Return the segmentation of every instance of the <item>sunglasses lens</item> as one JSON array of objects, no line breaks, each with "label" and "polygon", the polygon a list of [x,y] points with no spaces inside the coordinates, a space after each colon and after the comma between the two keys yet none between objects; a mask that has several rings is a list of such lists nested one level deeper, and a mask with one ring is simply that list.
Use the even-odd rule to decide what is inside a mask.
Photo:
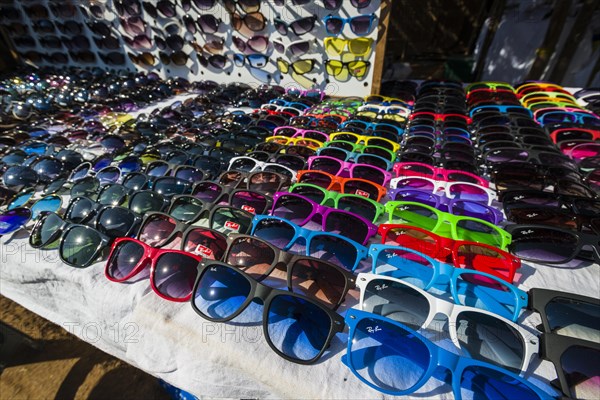
[{"label": "sunglasses lens", "polygon": [[426,345],[411,333],[400,327],[378,318],[364,318],[357,323],[353,336],[349,338],[350,347],[348,355],[349,363],[359,377],[375,387],[391,392],[405,391],[415,386],[424,375],[429,366],[431,355]]},{"label": "sunglasses lens", "polygon": [[38,182],[38,178],[37,173],[28,167],[20,166],[14,166],[7,169],[4,173],[2,177],[5,186],[10,188],[17,186],[31,187],[35,186]]},{"label": "sunglasses lens", "polygon": [[330,34],[337,35],[341,32],[344,25],[344,21],[340,18],[336,18],[334,17],[332,18],[327,18],[325,25],[326,31]]},{"label": "sunglasses lens", "polygon": [[332,263],[350,270],[354,269],[354,267],[358,258],[358,250],[353,244],[341,238],[322,234],[313,237],[308,246],[308,255],[317,258],[322,258]]},{"label": "sunglasses lens", "polygon": [[167,297],[176,300],[184,300],[188,298],[192,292],[194,283],[196,279],[198,262],[196,259],[181,253],[165,253],[158,258],[154,272],[151,278],[158,292]]},{"label": "sunglasses lens", "polygon": [[283,195],[278,198],[273,208],[272,215],[286,219],[294,223],[302,225],[307,222],[306,220],[314,211],[312,204],[306,200],[299,197],[287,195]]},{"label": "sunglasses lens", "polygon": [[469,201],[457,200],[452,203],[451,209],[451,213],[455,215],[466,216],[481,219],[491,223],[495,223],[496,218],[491,208],[490,208],[483,204],[477,202]]},{"label": "sunglasses lens", "polygon": [[438,216],[434,211],[427,208],[416,205],[402,205],[394,209],[392,214],[394,218],[396,218],[402,222],[399,223],[406,223],[410,225],[414,225],[428,230],[432,232],[438,223]]},{"label": "sunglasses lens", "polygon": [[295,262],[291,267],[291,284],[293,292],[316,298],[327,305],[333,307],[340,303],[344,296],[346,285],[346,278],[341,272],[327,264],[319,260],[313,259],[302,259]]},{"label": "sunglasses lens", "polygon": [[124,198],[127,194],[128,190],[124,186],[115,184],[108,186],[104,187],[99,193],[97,202],[103,205],[117,205],[121,203]]},{"label": "sunglasses lens", "polygon": [[204,205],[202,201],[198,199],[193,197],[189,197],[185,196],[179,198],[172,203],[168,213],[175,218],[185,222],[190,222],[194,220],[199,217],[198,213],[203,209]]},{"label": "sunglasses lens", "polygon": [[[356,165],[352,170],[352,174],[354,178],[364,179],[382,185],[384,184],[386,178],[384,172],[376,167],[360,165]],[[382,165],[387,166],[385,163]]]},{"label": "sunglasses lens", "polygon": [[372,21],[372,17],[367,15],[363,16],[355,17],[351,19],[350,24],[351,29],[355,34],[360,35],[365,35],[369,33],[371,29]]},{"label": "sunglasses lens", "polygon": [[256,173],[252,175],[250,179],[249,184],[252,189],[267,195],[271,195],[277,191],[281,186],[283,182],[280,176],[274,173],[265,171],[265,172]]},{"label": "sunglasses lens", "polygon": [[11,210],[18,207],[22,207],[25,204],[30,200],[34,193],[33,192],[29,192],[18,196],[10,202],[7,208],[9,210]]},{"label": "sunglasses lens", "polygon": [[74,198],[66,212],[65,218],[71,222],[79,224],[87,219],[94,208],[94,203],[90,199],[83,197]]},{"label": "sunglasses lens", "polygon": [[251,285],[247,278],[233,268],[220,265],[210,265],[202,274],[199,280],[196,291],[193,295],[194,307],[204,315],[214,319],[229,319],[242,308],[251,291]]},{"label": "sunglasses lens", "polygon": [[248,213],[232,207],[224,206],[218,209],[213,213],[211,223],[211,228],[226,234],[233,233],[242,233],[244,234],[248,232],[252,224],[252,216]]},{"label": "sunglasses lens", "polygon": [[264,278],[268,274],[275,259],[275,254],[272,248],[265,243],[254,238],[243,237],[235,239],[232,243],[227,257],[226,262],[239,268],[256,279]]},{"label": "sunglasses lens", "polygon": [[600,350],[578,346],[572,346],[563,353],[561,359],[561,366],[571,392],[572,398],[593,398],[597,396],[598,392],[598,387],[597,382],[600,375],[600,369],[597,362],[592,361],[600,356]]},{"label": "sunglasses lens", "polygon": [[194,187],[193,195],[197,198],[205,202],[210,203],[215,202],[222,192],[221,187],[213,183],[207,182],[202,182]]},{"label": "sunglasses lens", "polygon": [[153,190],[162,195],[168,197],[178,194],[183,194],[187,191],[188,187],[188,183],[182,180],[175,178],[168,177],[164,178],[160,178],[155,181],[153,186]]},{"label": "sunglasses lens", "polygon": [[225,236],[219,233],[207,229],[199,228],[195,228],[187,233],[187,235],[184,241],[184,249],[185,251],[197,254],[205,258],[216,260],[220,260],[222,258],[227,247],[227,240]]},{"label": "sunglasses lens", "polygon": [[459,220],[456,225],[456,232],[460,240],[465,240],[485,243],[499,248],[503,247],[503,239],[500,233],[496,228],[495,225],[487,225],[475,220]]},{"label": "sunglasses lens", "polygon": [[127,279],[138,263],[143,258],[144,252],[144,247],[138,243],[133,241],[124,241],[115,246],[107,263],[107,272],[111,278],[119,280]]},{"label": "sunglasses lens", "polygon": [[597,321],[600,314],[600,307],[596,304],[589,303],[561,297],[555,297],[546,305],[545,312],[551,332],[580,339],[598,342],[598,326]]},{"label": "sunglasses lens", "polygon": [[177,224],[175,220],[164,215],[157,214],[159,215],[154,215],[147,220],[141,228],[137,238],[152,247],[159,247],[165,244],[170,235],[174,232]]},{"label": "sunglasses lens", "polygon": [[132,196],[129,202],[129,209],[141,215],[143,215],[148,212],[155,211],[161,211],[164,205],[164,198],[157,193],[151,192],[138,192]]},{"label": "sunglasses lens", "polygon": [[113,238],[122,237],[126,237],[136,222],[135,214],[128,209],[119,207],[112,207],[106,209],[98,215],[98,218],[96,222],[97,228],[101,233]]},{"label": "sunglasses lens", "polygon": [[133,173],[128,175],[123,181],[123,185],[128,189],[136,191],[140,190],[145,187],[148,182],[148,178],[140,173]]},{"label": "sunglasses lens", "polygon": [[497,397],[509,399],[538,400],[541,397],[523,382],[500,371],[482,366],[470,366],[465,368],[460,379],[460,388],[463,398],[491,398]]},{"label": "sunglasses lens", "polygon": [[8,234],[17,230],[21,227],[31,218],[32,214],[30,210],[26,208],[16,208],[0,214],[0,235]]},{"label": "sunglasses lens", "polygon": [[90,264],[98,255],[102,241],[100,234],[93,229],[81,226],[74,226],[66,231],[62,239],[59,253],[62,260],[68,264],[78,267],[84,267]]},{"label": "sunglasses lens", "polygon": [[231,201],[231,205],[235,207],[251,213],[252,214],[260,214],[264,212],[267,206],[267,198],[263,195],[259,193],[250,192],[244,191],[240,191],[235,193],[232,197]]},{"label": "sunglasses lens", "polygon": [[574,233],[559,231],[549,228],[532,227],[517,229],[512,232],[512,241],[509,247],[511,253],[520,258],[525,260],[549,263],[558,263],[565,262],[574,256],[574,251],[577,247],[578,239]]},{"label": "sunglasses lens", "polygon": [[364,243],[369,237],[369,231],[368,227],[364,221],[356,217],[355,215],[342,212],[333,211],[328,214],[324,222],[324,231],[335,233],[349,238],[359,243]]},{"label": "sunglasses lens", "polygon": [[374,204],[361,197],[345,196],[340,198],[338,202],[337,208],[355,213],[365,218],[370,221],[374,221],[377,213],[377,210]]},{"label": "sunglasses lens", "polygon": [[274,297],[270,303],[267,313],[267,329],[268,339],[279,352],[293,359],[307,361],[314,359],[324,350],[332,325],[331,318],[321,307],[305,299],[289,295],[283,294]]}]

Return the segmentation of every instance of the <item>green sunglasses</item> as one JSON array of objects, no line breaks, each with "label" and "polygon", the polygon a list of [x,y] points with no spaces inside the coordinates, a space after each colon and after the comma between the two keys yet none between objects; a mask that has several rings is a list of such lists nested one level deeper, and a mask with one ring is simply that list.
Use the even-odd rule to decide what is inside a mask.
[{"label": "green sunglasses", "polygon": [[289,192],[304,196],[322,205],[328,205],[343,210],[352,212],[361,216],[369,220],[374,223],[381,217],[385,210],[383,205],[373,200],[358,194],[347,194],[330,191],[316,185],[304,183],[296,183],[290,187]]},{"label": "green sunglasses", "polygon": [[324,143],[324,147],[333,147],[342,149],[348,152],[367,154],[371,154],[379,156],[391,162],[396,162],[396,154],[392,151],[390,149],[375,145],[369,145],[359,144],[347,141],[341,140],[332,140]]},{"label": "green sunglasses", "polygon": [[486,221],[476,218],[465,216],[458,216],[448,213],[440,211],[432,207],[416,202],[394,201],[388,201],[385,206],[385,210],[389,215],[389,222],[406,224],[426,229],[440,236],[451,238],[457,240],[466,240],[490,245],[505,250],[512,240],[512,236],[504,230]]}]

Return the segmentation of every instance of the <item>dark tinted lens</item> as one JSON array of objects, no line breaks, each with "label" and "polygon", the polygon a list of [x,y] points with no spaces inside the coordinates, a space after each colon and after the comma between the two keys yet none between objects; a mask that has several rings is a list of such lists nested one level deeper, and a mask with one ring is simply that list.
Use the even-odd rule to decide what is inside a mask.
[{"label": "dark tinted lens", "polygon": [[252,214],[230,207],[225,206],[219,208],[212,214],[211,227],[216,230],[227,234],[232,232],[237,233],[246,233],[250,230],[252,219]]},{"label": "dark tinted lens", "polygon": [[587,348],[579,346],[572,346],[565,351],[560,360],[562,369],[570,389],[572,397],[581,399],[590,398],[594,398],[598,396],[598,379],[600,376],[600,367],[596,361],[600,356],[600,352],[597,349]]},{"label": "dark tinted lens", "polygon": [[309,255],[313,257],[326,259],[328,261],[345,268],[348,270],[352,270],[358,258],[358,252],[355,246],[341,238],[327,235],[317,235],[311,240],[308,251]]},{"label": "dark tinted lens", "polygon": [[157,290],[163,295],[176,300],[184,300],[188,298],[192,292],[193,286],[197,276],[197,271],[198,261],[188,255],[180,253],[167,253],[160,256],[156,262],[156,266],[152,279]]},{"label": "dark tinted lens", "polygon": [[360,35],[365,35],[369,33],[371,29],[372,17],[367,15],[362,16],[351,18],[350,25],[351,29],[355,34]]},{"label": "dark tinted lens", "polygon": [[263,195],[259,193],[250,192],[246,191],[239,191],[232,195],[231,199],[230,204],[235,207],[254,214],[261,214],[264,212],[267,205],[267,198]]},{"label": "dark tinted lens", "polygon": [[93,229],[81,226],[73,226],[64,234],[60,248],[60,256],[62,260],[71,265],[78,267],[84,267],[90,264],[98,256],[102,240],[100,234]]},{"label": "dark tinted lens", "polygon": [[144,254],[144,247],[138,243],[131,241],[124,241],[119,244],[112,252],[111,256],[107,263],[108,267],[107,269],[108,273],[112,278],[119,279],[124,279],[130,274],[142,258]]},{"label": "dark tinted lens", "polygon": [[185,181],[175,178],[167,177],[163,177],[165,178],[160,178],[155,181],[153,186],[153,190],[162,195],[168,197],[178,194],[184,194],[188,190],[189,184]]},{"label": "dark tinted lens", "polygon": [[223,234],[203,228],[198,227],[188,232],[184,240],[184,245],[183,250],[200,255],[204,258],[215,260],[219,260],[223,257],[227,244],[227,239]]},{"label": "dark tinted lens", "polygon": [[600,330],[600,307],[597,305],[576,300],[560,297],[555,297],[546,306],[545,311],[550,330],[561,335],[574,337],[580,339],[593,341],[597,341]]},{"label": "dark tinted lens", "polygon": [[230,246],[228,255],[225,261],[229,264],[234,265],[257,279],[261,279],[270,272],[271,266],[275,260],[275,251],[265,243],[255,238],[242,237],[234,240]]},{"label": "dark tinted lens", "polygon": [[117,207],[111,207],[102,211],[98,216],[96,223],[97,228],[101,233],[114,238],[127,236],[135,225],[136,220],[135,215],[133,212],[125,208]]},{"label": "dark tinted lens", "polygon": [[522,381],[517,381],[514,377],[497,370],[490,369],[483,366],[471,366],[464,369],[463,373],[460,380],[460,388],[463,398],[476,398],[480,396],[487,398],[521,399],[526,400],[539,400],[540,396],[536,394],[533,390]]},{"label": "dark tinted lens", "polygon": [[382,185],[384,184],[386,178],[383,171],[377,169],[369,166],[357,165],[352,169],[352,177],[357,178],[364,179]]},{"label": "dark tinted lens", "polygon": [[325,26],[327,31],[331,34],[336,35],[340,34],[344,25],[344,21],[343,20],[339,18],[334,17],[332,18],[328,18],[326,21]]},{"label": "dark tinted lens", "polygon": [[314,210],[311,203],[299,197],[287,195],[283,195],[277,199],[272,212],[272,215],[284,218],[296,224],[304,224],[309,216]]},{"label": "dark tinted lens", "polygon": [[315,297],[322,302],[332,307],[340,303],[344,296],[346,284],[346,278],[342,273],[328,264],[316,259],[302,259],[295,262],[291,267],[291,272],[292,292],[299,293],[308,296]]},{"label": "dark tinted lens", "polygon": [[159,247],[165,244],[170,235],[174,232],[177,224],[174,219],[163,215],[154,215],[146,220],[143,226],[142,226],[138,235],[138,239],[151,246],[155,247]]},{"label": "dark tinted lens", "polygon": [[375,218],[377,210],[374,204],[362,198],[364,196],[358,197],[350,196],[346,196],[339,199],[337,208],[355,213],[365,218],[370,221],[373,221]]},{"label": "dark tinted lens", "polygon": [[528,260],[549,263],[559,263],[564,262],[574,256],[574,252],[578,242],[577,237],[572,233],[537,227],[533,228],[526,228],[517,229],[512,232],[512,242],[509,246],[511,253],[523,259]]}]

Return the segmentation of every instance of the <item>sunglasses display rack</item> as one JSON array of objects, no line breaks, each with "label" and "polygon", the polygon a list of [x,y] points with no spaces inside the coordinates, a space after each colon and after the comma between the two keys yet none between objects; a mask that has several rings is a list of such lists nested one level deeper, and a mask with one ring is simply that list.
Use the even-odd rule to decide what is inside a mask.
[{"label": "sunglasses display rack", "polygon": [[[330,97],[321,90],[195,81],[141,73],[126,75],[84,70],[27,69],[3,79],[0,131],[0,293],[56,323],[74,322],[73,334],[182,389],[202,396],[309,398],[399,398],[403,396],[523,399],[592,398],[599,394],[597,365],[600,305],[600,122],[590,89],[574,93],[547,82],[527,82],[514,86],[501,82],[478,82],[467,85],[451,81],[397,82],[392,96]],[[450,372],[438,381],[440,369]]]},{"label": "sunglasses display rack", "polygon": [[380,11],[380,0],[358,1],[325,0],[313,1],[284,0],[272,1],[250,0],[162,0],[158,1],[126,0],[92,0],[81,2],[42,0],[21,2],[5,2],[1,5],[3,17],[2,22],[21,57],[36,65],[73,65],[131,71],[155,72],[162,77],[180,77],[190,80],[213,80],[220,83],[244,82],[256,85],[268,84],[309,89],[317,88],[336,96],[365,95],[371,93]]}]

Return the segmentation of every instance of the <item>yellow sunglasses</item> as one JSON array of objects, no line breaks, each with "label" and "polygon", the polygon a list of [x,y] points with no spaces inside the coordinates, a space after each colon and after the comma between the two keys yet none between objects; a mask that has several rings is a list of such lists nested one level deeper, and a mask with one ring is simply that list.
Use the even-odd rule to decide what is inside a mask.
[{"label": "yellow sunglasses", "polygon": [[397,143],[385,138],[376,136],[372,136],[360,135],[355,133],[349,132],[339,132],[330,134],[330,141],[345,141],[357,144],[363,143],[366,145],[372,145],[382,147],[390,150],[395,153],[400,150],[400,145]]},{"label": "yellow sunglasses", "polygon": [[326,37],[323,42],[326,52],[341,55],[348,46],[349,52],[355,56],[365,56],[371,52],[374,40],[371,38],[359,38],[347,39],[336,37]]},{"label": "yellow sunglasses", "polygon": [[295,138],[284,136],[272,136],[265,139],[266,142],[270,142],[279,144],[284,145],[294,145],[303,146],[315,149],[322,147],[324,143],[315,139],[299,137]]},{"label": "yellow sunglasses", "polygon": [[491,81],[484,81],[480,82],[475,82],[469,85],[465,89],[466,93],[467,93],[473,90],[484,89],[499,90],[497,89],[509,90],[515,93],[515,89],[509,84],[505,82]]}]

